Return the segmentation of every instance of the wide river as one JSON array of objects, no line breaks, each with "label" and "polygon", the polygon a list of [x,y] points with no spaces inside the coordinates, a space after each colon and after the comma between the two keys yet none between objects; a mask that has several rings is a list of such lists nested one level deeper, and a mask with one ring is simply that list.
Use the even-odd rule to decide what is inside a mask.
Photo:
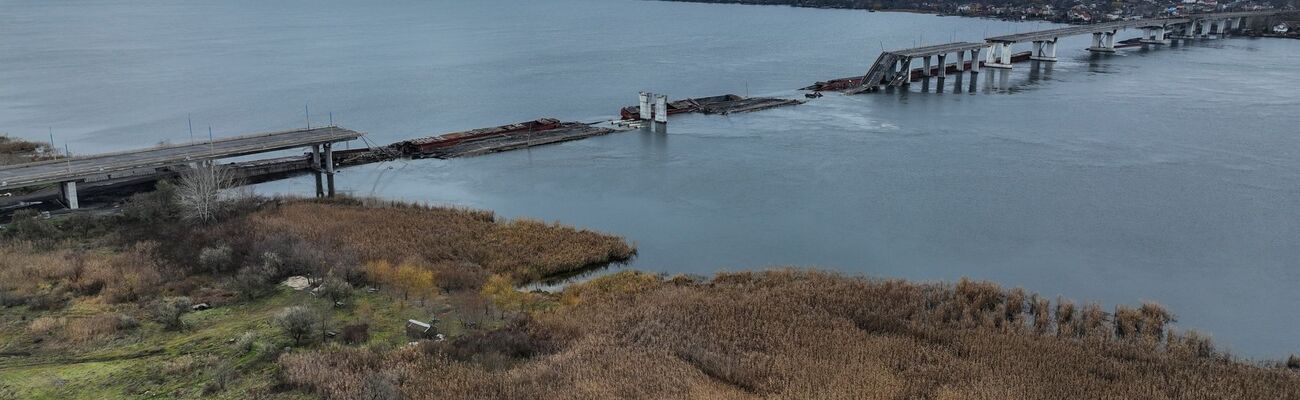
[{"label": "wide river", "polygon": [[[492,209],[505,216],[552,220],[624,235],[641,250],[632,267],[650,271],[697,274],[776,266],[812,266],[865,276],[949,281],[970,277],[1105,305],[1157,301],[1178,313],[1180,327],[1206,331],[1239,355],[1272,359],[1300,350],[1300,80],[1300,40],[1235,38],[1090,57],[1085,36],[1062,40],[1059,63],[1049,66],[1018,65],[1008,74],[985,71],[973,93],[921,91],[850,96],[830,94],[805,105],[732,116],[687,116],[673,119],[666,135],[637,131],[521,151],[467,159],[399,161],[347,169],[338,176],[341,188],[352,193]],[[550,116],[586,122],[611,118],[643,89],[678,98],[722,94],[800,96],[795,89],[819,80],[862,74],[880,50],[1048,28],[1053,25],[896,13],[619,0],[342,2],[336,1],[9,1],[0,14],[0,132],[41,140],[52,134],[78,154],[189,140],[188,115],[197,137],[218,136],[303,126],[305,104],[314,124],[335,123],[364,132],[376,143]],[[258,186],[261,193],[312,193],[312,181],[300,178]]]}]

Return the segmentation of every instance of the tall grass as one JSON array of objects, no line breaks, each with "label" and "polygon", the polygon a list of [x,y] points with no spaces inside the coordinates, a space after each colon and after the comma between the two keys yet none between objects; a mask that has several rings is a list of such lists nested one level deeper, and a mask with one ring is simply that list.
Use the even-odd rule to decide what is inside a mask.
[{"label": "tall grass", "polygon": [[[1233,362],[1216,351],[1202,335],[1171,333],[1168,313],[1159,307],[1121,308],[1119,322],[1089,304],[1076,313],[1073,303],[1057,301],[984,282],[963,281],[953,285],[853,278],[818,272],[783,270],[720,275],[709,281],[667,280],[632,272],[616,274],[571,287],[560,295],[561,308],[532,313],[535,320],[514,343],[537,343],[546,351],[515,352],[509,361],[477,359],[434,347],[384,351],[336,349],[294,354],[281,359],[287,381],[330,399],[360,398],[377,381],[409,398],[819,398],[846,399],[946,399],[1293,398],[1300,390],[1300,373]],[[453,341],[449,347],[477,345]],[[1164,336],[1164,345],[1151,341]]]},{"label": "tall grass", "polygon": [[453,267],[482,268],[491,273],[512,276],[518,283],[630,258],[635,252],[634,248],[618,237],[559,224],[522,219],[498,221],[491,212],[445,207],[429,207],[392,203],[369,202],[365,204],[355,202],[331,204],[299,201],[261,211],[250,216],[251,229],[261,235],[289,234],[304,241],[350,252],[359,260],[387,260],[395,264],[413,258],[444,269]]}]

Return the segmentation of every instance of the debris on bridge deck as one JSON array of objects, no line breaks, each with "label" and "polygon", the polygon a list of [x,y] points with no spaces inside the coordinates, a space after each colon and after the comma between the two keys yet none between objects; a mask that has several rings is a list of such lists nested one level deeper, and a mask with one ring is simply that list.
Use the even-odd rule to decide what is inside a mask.
[{"label": "debris on bridge deck", "polygon": [[581,139],[611,133],[613,129],[595,127],[581,122],[564,122],[551,118],[543,118],[537,120],[493,127],[476,129],[437,136],[403,141],[390,146],[405,155],[414,158],[449,158],[480,155]]},{"label": "debris on bridge deck", "polygon": [[[689,98],[668,103],[668,115],[696,112],[707,114],[725,114],[748,112],[790,105],[802,104],[803,101],[798,100],[764,97],[754,97],[748,98],[733,94],[698,98]],[[640,106],[629,106],[621,109],[620,114],[623,120],[635,121],[640,119]]]}]

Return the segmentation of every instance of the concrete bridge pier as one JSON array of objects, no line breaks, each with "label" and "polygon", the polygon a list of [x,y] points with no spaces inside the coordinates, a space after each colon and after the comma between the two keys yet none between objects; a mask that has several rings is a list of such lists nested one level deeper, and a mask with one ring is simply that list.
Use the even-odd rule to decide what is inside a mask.
[{"label": "concrete bridge pier", "polygon": [[1217,21],[1216,26],[1216,38],[1223,38],[1227,36],[1226,33],[1227,32],[1226,27],[1229,21],[1229,20],[1226,19]]},{"label": "concrete bridge pier", "polygon": [[327,181],[327,197],[331,198],[335,197],[335,176],[334,160],[332,148],[332,143],[323,143],[324,153],[324,169]]},{"label": "concrete bridge pier", "polygon": [[324,185],[322,179],[322,173],[321,164],[322,160],[321,153],[321,147],[318,143],[317,145],[312,145],[311,162],[310,167],[313,172],[315,180],[316,197],[325,197],[325,192]]},{"label": "concrete bridge pier", "polygon": [[66,207],[71,210],[79,209],[79,204],[77,192],[76,181],[68,181],[60,183],[60,193]]},{"label": "concrete bridge pier", "polygon": [[1057,62],[1056,49],[1056,43],[1059,38],[1054,38],[1050,40],[1033,41],[1033,50],[1030,59],[1036,61]]},{"label": "concrete bridge pier", "polygon": [[[972,76],[979,74],[980,70],[980,49],[971,49],[970,52],[971,65],[970,69]],[[974,81],[972,79],[972,84]]]},{"label": "concrete bridge pier", "polygon": [[[931,57],[929,56],[923,56],[923,63],[922,76],[926,78],[931,77],[931,68],[932,70]],[[910,71],[907,72],[910,73]]]},{"label": "concrete bridge pier", "polygon": [[1114,41],[1114,37],[1117,31],[1111,30],[1113,31],[1093,32],[1092,46],[1087,49],[1093,52],[1113,53],[1115,52]]},{"label": "concrete bridge pier", "polygon": [[652,111],[650,99],[651,94],[643,91],[639,93],[639,118],[643,121],[650,121],[652,118]]},{"label": "concrete bridge pier", "polygon": [[937,66],[937,76],[941,83],[943,79],[945,79],[947,74],[946,71],[947,64],[946,63],[946,58],[947,54],[936,54]]},{"label": "concrete bridge pier", "polygon": [[990,48],[988,56],[988,62],[986,62],[985,66],[991,68],[1010,69],[1012,68],[1011,59],[1011,43],[1003,42],[995,42]]},{"label": "concrete bridge pier", "polygon": [[1160,26],[1156,27],[1143,27],[1143,38],[1138,42],[1146,44],[1153,44],[1168,45],[1172,43],[1171,40],[1167,39],[1167,28],[1164,26]]},{"label": "concrete bridge pier", "polygon": [[656,132],[662,133],[666,133],[666,129],[668,121],[667,96],[662,94],[655,94],[654,112],[654,127]]},{"label": "concrete bridge pier", "polygon": [[964,57],[965,53],[964,51],[957,51],[956,54],[956,70],[959,76],[967,70],[965,63]]}]

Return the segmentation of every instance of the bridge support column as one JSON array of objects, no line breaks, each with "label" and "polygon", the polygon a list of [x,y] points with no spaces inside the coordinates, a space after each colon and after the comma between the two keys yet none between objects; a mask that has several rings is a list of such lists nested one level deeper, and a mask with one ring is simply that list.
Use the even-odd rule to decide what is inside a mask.
[{"label": "bridge support column", "polygon": [[1143,38],[1138,42],[1145,44],[1154,44],[1167,45],[1172,44],[1170,40],[1166,38],[1166,27],[1162,26],[1158,27],[1143,27]]},{"label": "bridge support column", "polygon": [[947,74],[946,69],[947,69],[946,58],[947,54],[940,54],[936,56],[937,60],[937,75],[939,79],[945,79]]},{"label": "bridge support column", "polygon": [[1216,35],[1218,38],[1222,38],[1226,37],[1226,25],[1228,24],[1228,20],[1224,19],[1226,20],[1221,20],[1216,23]]},{"label": "bridge support column", "polygon": [[654,127],[657,132],[666,133],[666,126],[668,122],[667,95],[662,94],[655,94],[654,115]]},{"label": "bridge support column", "polygon": [[335,177],[334,160],[332,148],[332,143],[323,143],[324,151],[324,167],[327,183],[327,197],[335,197]]},{"label": "bridge support column", "polygon": [[321,155],[321,146],[317,144],[318,145],[312,145],[312,152],[310,169],[312,169],[315,180],[316,197],[325,197],[325,191],[322,179],[322,171],[321,164],[322,160]]},{"label": "bridge support column", "polygon": [[72,210],[79,209],[79,202],[77,192],[76,183],[74,180],[60,183],[60,188],[61,196],[67,208]]},{"label": "bridge support column", "polygon": [[977,75],[980,71],[980,62],[981,64],[980,55],[980,49],[970,49],[971,66],[970,70],[972,75]]},{"label": "bridge support column", "polygon": [[986,67],[993,68],[1010,69],[1012,68],[1011,59],[1011,43],[999,42],[998,43],[994,43],[990,50],[989,57],[989,62],[985,64]]},{"label": "bridge support column", "polygon": [[1033,51],[1031,56],[1031,60],[1039,61],[1052,62],[1057,61],[1056,53],[1055,51],[1056,39],[1049,40],[1037,41],[1033,42]]},{"label": "bridge support column", "polygon": [[956,54],[956,71],[959,75],[963,72],[967,70],[964,59],[965,53],[964,51],[958,51]]},{"label": "bridge support column", "polygon": [[641,120],[648,121],[652,119],[652,112],[650,96],[651,94],[643,91],[639,93],[639,111],[638,115]]},{"label": "bridge support column", "polygon": [[1087,50],[1094,52],[1113,53],[1115,52],[1114,41],[1114,36],[1117,31],[1110,31],[1108,32],[1097,32],[1093,33],[1093,45]]},{"label": "bridge support column", "polygon": [[1195,38],[1195,29],[1197,22],[1195,21],[1190,21],[1182,25],[1182,34],[1178,36],[1181,39],[1191,39]]},{"label": "bridge support column", "polygon": [[931,76],[931,68],[932,70],[931,57],[929,56],[924,56],[923,61],[923,65],[922,76],[927,78]]}]

